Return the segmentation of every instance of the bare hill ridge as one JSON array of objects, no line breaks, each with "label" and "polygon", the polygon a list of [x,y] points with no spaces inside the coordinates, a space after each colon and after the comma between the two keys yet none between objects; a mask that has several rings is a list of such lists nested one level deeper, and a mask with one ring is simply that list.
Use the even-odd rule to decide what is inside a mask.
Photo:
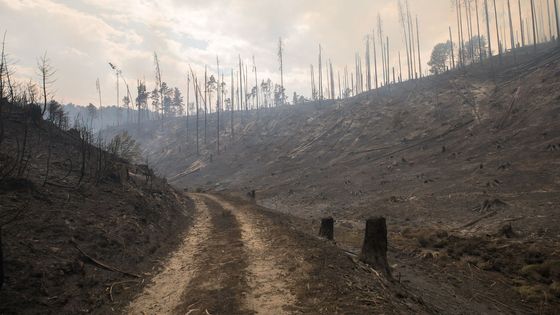
[{"label": "bare hill ridge", "polygon": [[[229,113],[223,114],[221,154],[216,153],[215,117],[211,116],[206,146],[201,132],[201,155],[197,157],[194,139],[194,122],[190,121],[190,130],[186,132],[184,119],[168,122],[163,130],[156,123],[129,131],[140,141],[149,163],[178,187],[239,191],[257,189],[259,201],[280,210],[287,210],[294,206],[294,214],[303,215],[334,211],[339,215],[348,209],[353,216],[371,208],[401,217],[396,211],[412,203],[416,211],[437,218],[449,218],[449,211],[455,211],[451,220],[461,222],[476,215],[472,210],[488,199],[508,194],[515,199],[516,195],[553,194],[558,187],[557,154],[559,139],[559,55],[556,51],[514,68],[510,67],[498,73],[495,79],[481,75],[481,69],[452,73],[398,86],[390,90],[375,91],[334,103],[315,103],[262,111],[258,114],[236,113],[236,136],[232,143],[229,133]],[[520,209],[532,205],[522,203],[511,207]]]}]

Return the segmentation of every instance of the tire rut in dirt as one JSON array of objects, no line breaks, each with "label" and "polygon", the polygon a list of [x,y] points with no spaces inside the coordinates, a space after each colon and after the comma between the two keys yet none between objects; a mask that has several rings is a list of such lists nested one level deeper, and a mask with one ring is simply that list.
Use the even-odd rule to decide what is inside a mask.
[{"label": "tire rut in dirt", "polygon": [[195,221],[184,237],[181,245],[167,260],[164,264],[164,268],[156,275],[152,279],[150,284],[145,287],[142,293],[133,300],[124,312],[128,314],[171,314],[176,307],[181,301],[182,296],[190,280],[195,274],[193,267],[197,253],[201,251],[205,242],[209,235],[210,223],[208,209],[199,197],[194,197],[195,206],[196,212],[195,217]]},{"label": "tire rut in dirt", "polygon": [[182,298],[182,302],[174,311],[178,314],[208,314],[254,314],[254,312],[243,308],[243,295],[248,289],[246,277],[247,259],[241,236],[241,231],[236,218],[230,211],[225,209],[219,204],[207,198],[202,198],[208,207],[211,216],[210,220],[212,225],[209,232],[209,237],[202,246],[202,250],[197,254],[201,255],[195,258],[197,272],[190,282]]},{"label": "tire rut in dirt", "polygon": [[305,272],[308,268],[301,255],[296,254],[293,247],[286,246],[287,243],[277,241],[287,237],[283,235],[270,232],[272,223],[245,206],[234,206],[227,201],[217,196],[207,195],[209,199],[219,203],[223,208],[232,212],[237,218],[241,231],[241,238],[246,247],[246,252],[248,257],[247,274],[247,281],[249,288],[243,303],[257,314],[289,314],[297,311],[294,307],[296,303],[295,288],[302,284],[296,283],[293,264],[298,265],[301,272]]}]

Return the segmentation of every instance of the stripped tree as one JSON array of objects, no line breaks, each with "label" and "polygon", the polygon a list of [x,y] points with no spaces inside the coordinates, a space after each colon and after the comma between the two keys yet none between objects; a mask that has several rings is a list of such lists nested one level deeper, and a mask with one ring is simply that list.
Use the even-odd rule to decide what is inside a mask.
[{"label": "stripped tree", "polygon": [[164,101],[163,88],[162,84],[163,84],[160,65],[158,56],[156,52],[154,52],[155,77],[157,87],[159,90],[161,105],[161,118],[160,116],[161,121],[161,125],[162,129],[163,129],[164,107]]},{"label": "stripped tree", "polygon": [[[39,58],[37,64],[37,68],[41,79],[42,87],[43,104],[43,108],[40,115],[44,116],[46,112],[49,94],[48,90],[49,86],[54,83],[54,77],[55,71],[51,65],[50,66],[50,61],[47,56],[47,52],[45,52],[43,56]],[[5,56],[3,59],[5,60]]]},{"label": "stripped tree", "polygon": [[531,17],[532,23],[533,39],[533,43],[534,49],[536,52],[536,47],[538,39],[537,38],[537,34],[535,16],[534,1],[532,0],[530,1],[531,9]]},{"label": "stripped tree", "polygon": [[412,71],[410,59],[409,43],[408,38],[406,16],[404,8],[401,1],[398,2],[399,16],[399,20],[401,23],[402,30],[404,39],[407,62],[407,66],[408,78],[410,80],[412,77]]},{"label": "stripped tree", "polygon": [[283,70],[283,51],[284,51],[282,38],[280,36],[278,44],[278,52],[279,64],[281,83],[280,81],[281,93],[281,104],[284,104],[285,100],[285,91],[284,87]]}]

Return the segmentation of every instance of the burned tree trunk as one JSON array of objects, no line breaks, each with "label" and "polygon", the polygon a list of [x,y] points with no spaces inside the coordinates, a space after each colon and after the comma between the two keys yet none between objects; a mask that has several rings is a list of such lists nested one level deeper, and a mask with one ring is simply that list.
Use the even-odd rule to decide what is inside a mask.
[{"label": "burned tree trunk", "polygon": [[1,227],[0,230],[0,288],[1,290],[4,280],[4,272],[3,259],[2,242],[1,231]]},{"label": "burned tree trunk", "polygon": [[321,219],[321,224],[319,232],[319,236],[323,238],[325,238],[329,240],[333,240],[334,238],[334,219],[331,217],[327,217],[329,218],[325,218]]},{"label": "burned tree trunk", "polygon": [[371,265],[381,271],[390,277],[390,271],[387,259],[387,249],[388,245],[387,238],[387,232],[386,221],[384,217],[375,217],[367,220],[364,240],[360,256],[360,260]]},{"label": "burned tree trunk", "polygon": [[252,190],[248,192],[247,195],[250,199],[255,200],[256,198],[256,191],[254,190]]},{"label": "burned tree trunk", "polygon": [[556,30],[557,30],[556,34],[557,38],[556,39],[560,45],[560,25],[558,5],[557,0],[554,0],[554,6],[556,25]]},{"label": "burned tree trunk", "polygon": [[531,6],[531,17],[532,21],[533,37],[533,44],[534,50],[536,53],[537,48],[538,38],[536,27],[536,19],[534,6],[534,2],[535,1],[531,0],[530,4]]}]

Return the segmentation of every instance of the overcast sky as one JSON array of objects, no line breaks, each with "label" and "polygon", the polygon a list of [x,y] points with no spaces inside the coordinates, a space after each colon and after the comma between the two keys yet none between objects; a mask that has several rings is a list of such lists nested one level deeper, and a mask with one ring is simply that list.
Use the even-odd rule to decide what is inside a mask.
[{"label": "overcast sky", "polygon": [[[184,90],[186,86],[186,76],[189,63],[201,74],[204,64],[209,64],[214,72],[217,55],[228,74],[238,55],[247,60],[255,56],[260,79],[268,77],[279,82],[278,63],[276,54],[278,37],[283,37],[285,44],[285,86],[290,96],[294,91],[310,95],[309,64],[317,62],[318,43],[322,43],[325,59],[331,59],[335,69],[342,69],[346,65],[353,67],[355,51],[359,51],[363,55],[366,34],[372,31],[378,13],[382,16],[386,33],[391,37],[392,57],[395,62],[399,49],[404,59],[404,46],[399,25],[397,0],[156,0],[0,0],[0,31],[7,30],[7,50],[16,65],[17,76],[21,79],[38,81],[36,59],[46,51],[53,66],[57,69],[55,86],[57,100],[79,104],[98,103],[95,82],[100,78],[104,104],[116,104],[115,78],[108,65],[109,61],[119,65],[135,96],[136,78],[146,78],[149,90],[153,89],[153,54],[156,50],[161,60],[163,80]],[[454,12],[449,0],[410,0],[411,12],[419,17],[422,59],[425,65],[434,44],[448,39],[448,26],[454,26]]]}]

